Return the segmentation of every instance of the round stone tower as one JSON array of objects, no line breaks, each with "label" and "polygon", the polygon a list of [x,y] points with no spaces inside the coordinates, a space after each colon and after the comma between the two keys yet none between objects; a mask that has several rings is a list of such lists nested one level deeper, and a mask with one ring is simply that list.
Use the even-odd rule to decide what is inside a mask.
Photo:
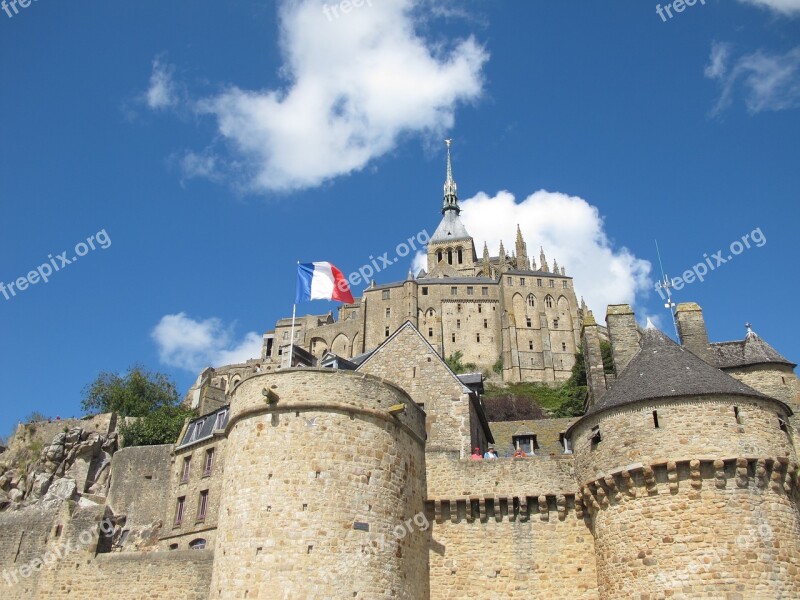
[{"label": "round stone tower", "polygon": [[601,599],[683,597],[706,598],[761,598],[800,597],[800,522],[797,457],[786,425],[792,410],[783,402],[765,395],[711,366],[652,327],[643,331],[640,349],[621,372],[610,390],[570,428],[579,490],[577,499],[587,510],[595,541],[599,590]]},{"label": "round stone tower", "polygon": [[402,390],[380,379],[366,375],[328,369],[292,369],[255,376],[242,382],[233,392],[227,434],[224,480],[210,598],[402,598],[426,600],[429,596],[427,521],[423,511],[426,490],[424,414]]}]

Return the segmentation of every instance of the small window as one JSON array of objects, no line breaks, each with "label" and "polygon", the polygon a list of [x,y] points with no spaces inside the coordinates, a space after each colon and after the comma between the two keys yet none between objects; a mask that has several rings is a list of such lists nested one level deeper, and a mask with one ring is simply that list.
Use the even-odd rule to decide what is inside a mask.
[{"label": "small window", "polygon": [[781,379],[782,379],[782,383],[785,385],[786,385],[786,381],[785,377],[782,376]]},{"label": "small window", "polygon": [[555,286],[554,280],[552,279],[550,279],[549,282],[549,286],[550,288],[554,288]]},{"label": "small window", "polygon": [[459,314],[462,310],[462,306],[459,302],[457,305],[457,311]]},{"label": "small window", "polygon": [[481,290],[481,295],[484,296],[488,296],[488,287],[482,287]]},{"label": "small window", "polygon": [[602,440],[599,425],[592,428],[590,437],[591,445],[594,446],[598,445]]},{"label": "small window", "polygon": [[507,285],[512,286],[513,286],[513,278],[509,276],[508,278],[507,276]]},{"label": "small window", "polygon": [[566,342],[562,342],[562,350],[564,353],[567,349],[567,347]]},{"label": "small window", "polygon": [[562,433],[559,434],[559,441],[562,447],[565,454],[571,454],[572,452],[570,441],[563,431]]},{"label": "small window", "polygon": [[559,325],[559,321],[558,319],[554,319],[553,322],[553,327],[554,329],[558,329]]},{"label": "small window", "polygon": [[385,317],[388,318],[391,316],[391,308],[387,307],[385,310]]},{"label": "small window", "polygon": [[786,422],[781,416],[778,417],[779,427],[783,432],[788,433],[788,427]]},{"label": "small window", "polygon": [[285,331],[283,334],[283,339],[288,341],[290,333],[289,331]]},{"label": "small window", "polygon": [[181,483],[185,483],[188,482],[189,478],[190,469],[191,457],[184,457],[181,475]]},{"label": "small window", "polygon": [[526,326],[529,328],[533,327],[532,326],[532,319],[529,317],[527,317],[526,320]]},{"label": "small window", "polygon": [[536,435],[532,434],[524,434],[526,435],[513,436],[512,440],[515,450],[521,450],[530,455],[535,454],[535,450],[539,449],[539,444],[538,446]]},{"label": "small window", "polygon": [[198,504],[197,516],[196,521],[201,521],[205,520],[207,511],[208,502],[208,498],[209,490],[204,490],[200,492]]},{"label": "small window", "polygon": [[451,340],[454,344],[456,340],[456,338],[455,333],[454,332],[451,336]]},{"label": "small window", "polygon": [[434,328],[430,327],[428,329],[428,335],[429,337],[433,337],[433,329]]},{"label": "small window", "polygon": [[452,286],[450,289],[451,293],[452,296],[456,296],[458,292],[458,288],[456,286]]},{"label": "small window", "polygon": [[207,544],[206,540],[202,538],[197,539],[193,540],[189,543],[189,549],[194,550],[200,550],[205,549]]},{"label": "small window", "polygon": [[733,409],[736,423],[740,425],[743,424],[742,417],[738,406],[734,406]]},{"label": "small window", "polygon": [[177,543],[174,543],[169,545],[169,550],[171,551],[175,550],[178,550],[179,546]]},{"label": "small window", "polygon": [[484,319],[483,321],[483,325],[484,329],[488,329],[488,319]]},{"label": "small window", "polygon": [[391,290],[387,289],[382,291],[382,298],[383,300],[387,300],[390,299],[390,294]]},{"label": "small window", "polygon": [[212,471],[214,462],[214,458],[215,448],[210,448],[206,450],[205,457],[204,470],[203,475],[206,476],[210,475]]},{"label": "small window", "polygon": [[423,288],[422,286],[422,295],[428,295],[428,287],[424,286]]},{"label": "small window", "polygon": [[479,304],[477,306],[477,311],[478,313],[482,313],[482,306],[483,305]]},{"label": "small window", "polygon": [[180,496],[177,500],[174,525],[178,528],[181,524],[183,519],[185,506],[185,496]]},{"label": "small window", "polygon": [[466,289],[467,295],[470,296],[474,295],[474,289],[472,286],[468,286]]},{"label": "small window", "polygon": [[536,280],[536,287],[542,287],[542,280],[538,278]]},{"label": "small window", "polygon": [[535,298],[533,294],[529,294],[527,297],[527,304],[530,308],[535,306]]},{"label": "small window", "polygon": [[387,325],[385,328],[385,337],[388,338],[390,334],[390,329]]},{"label": "small window", "polygon": [[545,300],[547,309],[548,308],[552,308],[553,306],[553,299],[552,297],[548,295]]},{"label": "small window", "polygon": [[479,344],[480,340],[480,333],[477,333],[476,336],[476,340]]},{"label": "small window", "polygon": [[525,284],[525,278],[520,278],[520,286],[524,286]]},{"label": "small window", "polygon": [[438,262],[441,262],[443,258],[443,254],[441,250],[440,249],[437,253],[437,258]]},{"label": "small window", "polygon": [[534,349],[533,342],[534,341],[529,341],[529,350],[533,350]]},{"label": "small window", "polygon": [[654,428],[659,428],[658,414],[656,410],[653,411],[652,412],[652,416],[653,420]]},{"label": "small window", "polygon": [[463,255],[462,250],[460,247],[457,252],[458,262],[458,264],[462,264],[463,262]]},{"label": "small window", "polygon": [[569,288],[568,287],[568,280],[563,280],[562,283],[562,287],[565,289]]},{"label": "small window", "polygon": [[461,325],[461,320],[459,319],[457,319],[456,324],[456,328],[459,329],[460,329]]}]

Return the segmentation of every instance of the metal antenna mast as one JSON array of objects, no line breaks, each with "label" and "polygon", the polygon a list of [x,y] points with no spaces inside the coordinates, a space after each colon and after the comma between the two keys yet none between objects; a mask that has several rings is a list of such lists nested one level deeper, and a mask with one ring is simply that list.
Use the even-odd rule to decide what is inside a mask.
[{"label": "metal antenna mast", "polygon": [[674,312],[675,304],[672,300],[670,291],[672,287],[671,281],[665,273],[664,270],[659,248],[657,240],[655,240],[656,249],[663,280],[658,282],[655,287],[658,289],[664,289],[666,292],[666,301],[664,305],[670,312],[676,335],[676,341],[680,341],[677,325]]}]

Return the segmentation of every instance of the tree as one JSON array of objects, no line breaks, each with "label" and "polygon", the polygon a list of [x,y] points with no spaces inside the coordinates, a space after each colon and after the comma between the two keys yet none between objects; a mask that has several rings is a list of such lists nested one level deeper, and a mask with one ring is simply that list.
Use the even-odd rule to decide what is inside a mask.
[{"label": "tree", "polygon": [[81,402],[82,409],[88,413],[100,413],[115,412],[122,416],[143,417],[162,407],[176,406],[180,401],[175,383],[165,374],[148,372],[142,366],[133,365],[124,376],[109,372],[101,372],[93,383],[85,387],[83,391],[84,396]]},{"label": "tree", "polygon": [[454,373],[459,374],[478,371],[477,365],[473,363],[462,363],[463,353],[460,351],[456,351],[455,353],[451,354],[449,358],[445,359],[445,361],[448,366]]},{"label": "tree", "polygon": [[109,372],[101,372],[95,381],[84,389],[84,396],[81,402],[83,410],[87,412],[116,412],[121,417],[139,417],[129,423],[123,424],[120,429],[125,446],[166,444],[175,442],[187,417],[194,416],[194,412],[181,405],[180,400],[175,383],[166,374],[149,372],[136,364],[123,376]]}]

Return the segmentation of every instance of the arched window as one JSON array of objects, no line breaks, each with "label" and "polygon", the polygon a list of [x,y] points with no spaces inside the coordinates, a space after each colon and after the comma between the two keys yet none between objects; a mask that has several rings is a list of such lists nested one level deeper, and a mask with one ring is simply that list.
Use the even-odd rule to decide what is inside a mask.
[{"label": "arched window", "polygon": [[441,250],[440,249],[437,253],[437,258],[438,262],[441,262],[443,258],[443,255]]},{"label": "arched window", "polygon": [[462,264],[463,262],[463,253],[461,248],[458,248],[457,252],[457,256],[458,264]]},{"label": "arched window", "polygon": [[447,252],[448,256],[448,264],[452,265],[453,263],[453,255],[452,250],[449,249]]},{"label": "arched window", "polygon": [[545,299],[546,307],[548,308],[552,308],[553,306],[553,299],[549,294]]},{"label": "arched window", "polygon": [[530,308],[535,306],[535,298],[533,294],[529,294],[527,297],[527,304]]},{"label": "arched window", "polygon": [[206,545],[206,539],[202,538],[198,538],[193,540],[189,544],[189,549],[194,550],[200,550],[205,549]]}]

